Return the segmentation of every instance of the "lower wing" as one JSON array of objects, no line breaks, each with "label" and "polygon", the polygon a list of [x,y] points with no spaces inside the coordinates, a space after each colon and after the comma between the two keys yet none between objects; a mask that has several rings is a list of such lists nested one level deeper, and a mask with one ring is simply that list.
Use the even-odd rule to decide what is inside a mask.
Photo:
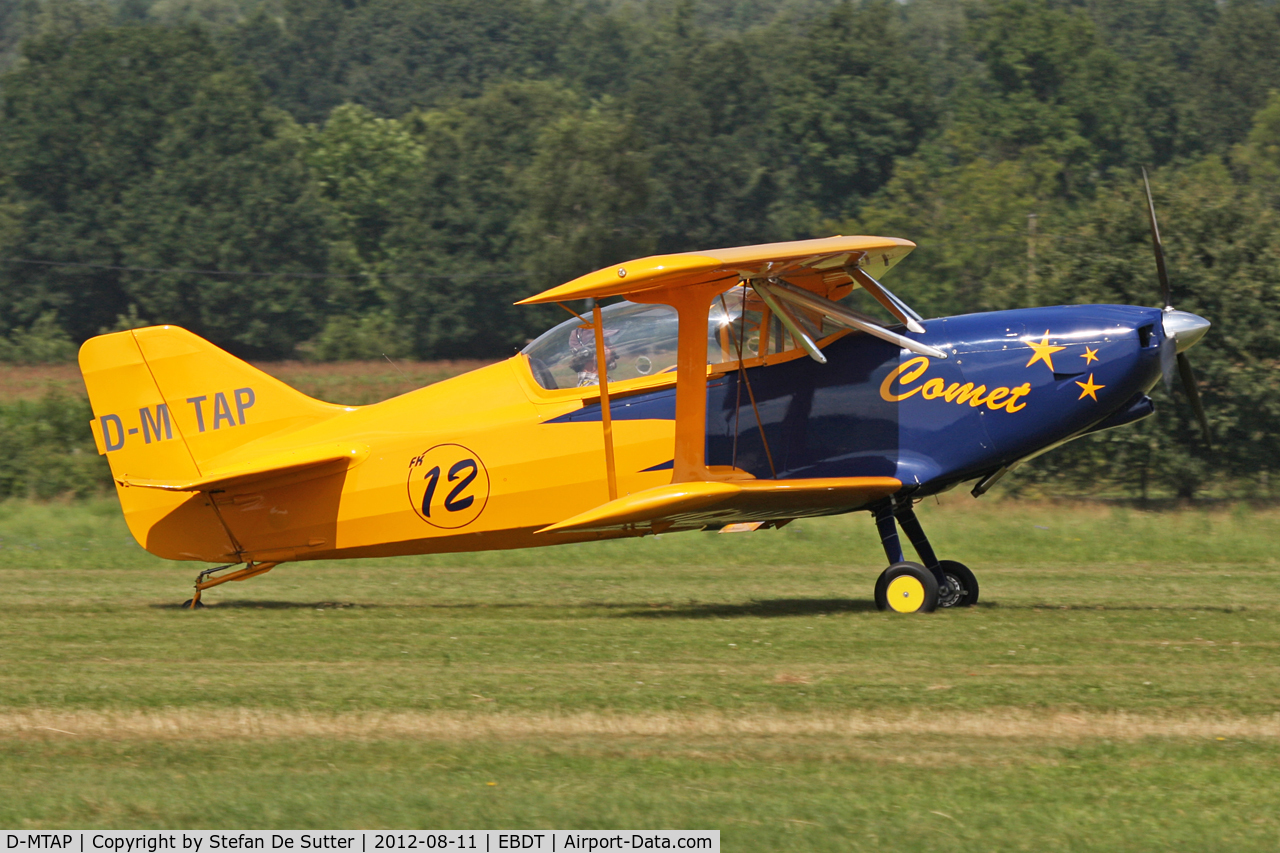
[{"label": "lower wing", "polygon": [[656,533],[672,530],[702,529],[736,523],[791,520],[795,518],[834,514],[862,508],[901,489],[903,484],[893,477],[855,477],[787,480],[699,481],[666,485],[628,495],[542,529],[539,533],[603,531],[648,527]]}]

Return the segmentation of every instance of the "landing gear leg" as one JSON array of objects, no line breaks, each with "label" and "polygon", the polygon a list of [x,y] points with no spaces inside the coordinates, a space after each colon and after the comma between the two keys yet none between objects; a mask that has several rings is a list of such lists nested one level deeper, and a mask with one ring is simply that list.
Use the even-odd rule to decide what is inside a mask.
[{"label": "landing gear leg", "polygon": [[239,564],[230,564],[204,570],[196,576],[194,596],[183,603],[182,608],[191,610],[204,608],[201,598],[202,592],[206,589],[231,581],[241,581],[265,573],[276,566],[279,562],[269,562],[255,563],[249,562],[242,568],[224,575],[213,576],[218,572],[230,569]]},{"label": "landing gear leg", "polygon": [[872,508],[873,514],[885,553],[890,565],[880,576],[875,587],[875,599],[878,609],[904,613],[930,612],[939,605],[939,584],[932,571],[917,563],[904,561],[894,513],[894,504],[890,501],[886,501]]},{"label": "landing gear leg", "polygon": [[873,507],[872,512],[886,557],[890,564],[902,562],[904,558],[896,523],[892,503],[886,502]]},{"label": "landing gear leg", "polygon": [[915,514],[910,501],[894,506],[893,513],[902,529],[907,535],[924,566],[933,572],[939,584],[939,608],[973,606],[978,601],[979,589],[975,576],[964,564],[949,560],[939,562]]}]

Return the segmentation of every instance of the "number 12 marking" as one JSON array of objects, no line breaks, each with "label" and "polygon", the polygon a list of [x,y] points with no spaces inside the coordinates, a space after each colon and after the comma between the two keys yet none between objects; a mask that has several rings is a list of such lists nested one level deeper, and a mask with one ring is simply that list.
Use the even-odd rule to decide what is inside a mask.
[{"label": "number 12 marking", "polygon": [[[444,500],[444,507],[449,512],[458,512],[471,507],[475,499],[472,495],[459,497],[462,492],[467,489],[476,478],[478,471],[476,460],[468,458],[460,461],[451,466],[447,478],[449,482],[457,482],[462,470],[470,470],[453,488]],[[429,481],[424,493],[421,505],[422,514],[429,518],[431,514],[431,504],[441,473],[440,466],[434,466],[422,476]]]}]

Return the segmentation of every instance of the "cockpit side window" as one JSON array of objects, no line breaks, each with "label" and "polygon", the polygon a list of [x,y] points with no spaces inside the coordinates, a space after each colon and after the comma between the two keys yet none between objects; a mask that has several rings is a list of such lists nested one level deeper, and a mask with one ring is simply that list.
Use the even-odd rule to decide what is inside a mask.
[{"label": "cockpit side window", "polygon": [[[709,319],[709,339],[708,364],[717,365],[738,361],[740,352],[743,360],[782,353],[797,349],[798,345],[780,321],[753,290],[740,286],[727,291],[713,303]],[[795,308],[794,313],[804,330],[816,340],[835,331],[823,316]],[[739,352],[739,337],[743,344]]]}]

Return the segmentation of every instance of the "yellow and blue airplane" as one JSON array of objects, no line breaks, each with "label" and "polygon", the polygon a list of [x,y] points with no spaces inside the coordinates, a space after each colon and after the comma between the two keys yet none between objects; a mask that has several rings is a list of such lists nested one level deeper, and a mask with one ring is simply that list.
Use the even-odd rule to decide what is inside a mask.
[{"label": "yellow and blue airplane", "polygon": [[[979,588],[972,572],[960,562],[937,559],[911,507],[922,498],[974,480],[976,496],[1019,463],[1076,437],[1136,421],[1154,410],[1147,392],[1177,365],[1203,425],[1203,415],[1184,351],[1204,336],[1207,320],[1172,308],[1153,217],[1153,231],[1166,308],[1077,304],[924,320],[878,281],[915,247],[903,239],[848,236],[644,258],[597,271],[523,301],[562,303],[572,315],[509,359],[374,405],[349,407],[314,400],[179,327],[157,326],[94,337],[79,352],[98,450],[107,456],[127,523],[140,545],[162,558],[226,564],[199,573],[192,609],[209,586],[252,577],[285,562],[529,547],[687,530],[776,528],[797,518],[870,510],[890,564],[875,586],[879,608],[911,613],[977,603]],[[884,323],[852,308],[848,297],[860,287],[894,318]],[[920,561],[905,561],[897,529],[906,533]]]}]

